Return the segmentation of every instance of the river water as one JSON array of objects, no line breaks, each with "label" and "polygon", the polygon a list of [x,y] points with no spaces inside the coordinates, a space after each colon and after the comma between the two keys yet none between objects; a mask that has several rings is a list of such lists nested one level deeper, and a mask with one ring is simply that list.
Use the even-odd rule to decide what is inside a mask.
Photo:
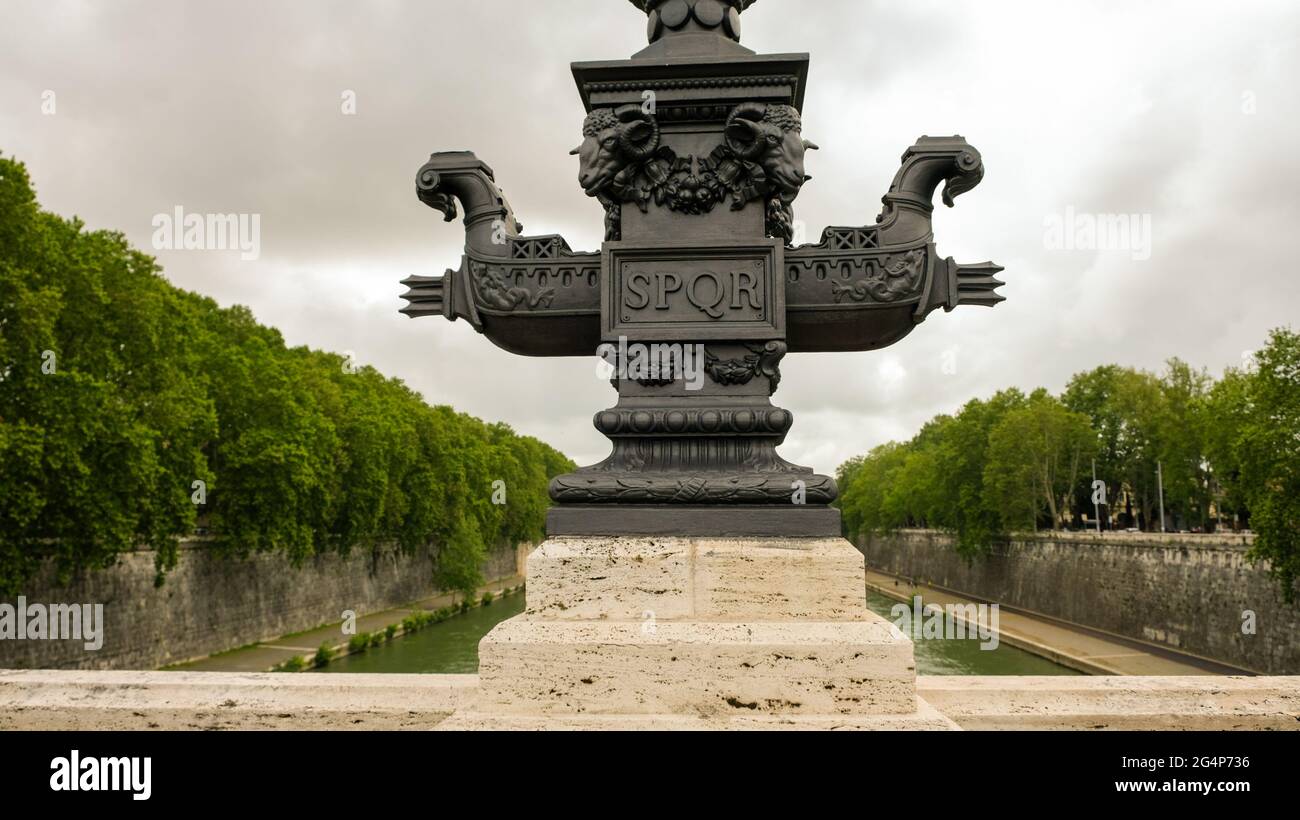
[{"label": "river water", "polygon": [[[1081,673],[1042,657],[1006,644],[999,644],[996,649],[984,650],[977,639],[938,639],[914,639],[914,652],[918,674],[925,675],[1076,675]],[[878,593],[868,590],[866,603],[870,609],[887,619],[892,620],[891,610],[898,602]]]},{"label": "river water", "polygon": [[[516,594],[497,599],[489,606],[479,607],[362,653],[343,657],[316,671],[330,673],[476,673],[478,667],[477,644],[497,623],[521,613],[525,606],[525,595]],[[918,675],[1067,675],[1079,673],[1046,659],[1007,645],[1000,645],[994,650],[981,650],[978,640],[925,639],[915,641],[915,653]],[[895,601],[873,592],[867,592],[868,608],[889,619]]]}]

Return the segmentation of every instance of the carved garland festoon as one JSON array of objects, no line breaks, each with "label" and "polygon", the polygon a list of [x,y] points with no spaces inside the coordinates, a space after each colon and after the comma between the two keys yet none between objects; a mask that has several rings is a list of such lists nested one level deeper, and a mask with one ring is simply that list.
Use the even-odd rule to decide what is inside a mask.
[{"label": "carved garland festoon", "polygon": [[766,376],[769,381],[769,395],[774,394],[779,386],[780,378],[779,364],[786,354],[788,347],[783,341],[771,341],[763,345],[746,345],[748,353],[740,358],[722,359],[714,355],[706,349],[706,360],[705,371],[714,382],[723,385],[738,385],[747,384],[758,376]]}]

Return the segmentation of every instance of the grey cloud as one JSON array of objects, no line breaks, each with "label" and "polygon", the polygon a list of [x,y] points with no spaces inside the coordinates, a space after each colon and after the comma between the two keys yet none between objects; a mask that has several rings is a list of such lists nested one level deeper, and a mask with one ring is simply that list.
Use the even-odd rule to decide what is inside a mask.
[{"label": "grey cloud", "polygon": [[[1006,302],[994,311],[967,309],[929,321],[899,345],[876,353],[791,356],[777,401],[798,418],[784,454],[823,470],[890,438],[909,436],[929,417],[1006,386],[1061,388],[1071,373],[1110,361],[1157,369],[1172,354],[1217,371],[1260,342],[1269,327],[1293,321],[1300,298],[1293,266],[1298,204],[1296,11],[1282,1],[1240,4],[1229,15],[1208,4],[975,3],[764,0],[745,15],[745,44],[761,52],[810,51],[814,57],[805,111],[806,132],[821,145],[796,212],[813,240],[824,225],[870,223],[903,149],[922,133],[962,133],[983,151],[989,170],[984,184],[935,216],[939,250],[962,261],[996,260],[1007,267]],[[413,175],[430,151],[471,148],[492,165],[529,233],[563,232],[575,248],[599,247],[601,210],[579,190],[568,149],[578,140],[582,111],[567,62],[625,57],[643,45],[643,22],[625,0],[210,3],[162,0],[105,3],[9,0],[0,39],[0,149],[27,162],[45,207],[126,233],[135,245],[149,249],[151,216],[179,204],[192,211],[248,211],[263,214],[263,256],[251,263],[223,253],[159,252],[170,280],[228,303],[244,303],[293,343],[349,351],[427,396],[551,441],[582,462],[602,458],[608,447],[589,425],[592,413],[615,400],[590,359],[528,360],[498,351],[462,323],[413,322],[397,314],[400,278],[457,265],[461,234],[413,197]],[[1068,206],[1091,212],[1150,212],[1156,234],[1152,259],[1138,263],[1121,253],[1048,250],[1042,220]],[[58,115],[41,116],[40,94],[57,92]],[[340,94],[357,92],[357,116],[341,115]],[[955,351],[956,372],[941,370],[947,351]],[[1256,114],[1241,111],[1246,92],[1254,95]]]}]

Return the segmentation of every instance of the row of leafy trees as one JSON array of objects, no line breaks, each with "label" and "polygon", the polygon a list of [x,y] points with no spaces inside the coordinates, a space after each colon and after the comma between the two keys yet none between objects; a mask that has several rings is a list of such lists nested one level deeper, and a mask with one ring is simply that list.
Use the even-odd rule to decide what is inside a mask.
[{"label": "row of leafy trees", "polygon": [[1042,527],[1078,526],[1094,510],[1093,461],[1112,510],[1123,495],[1123,512],[1135,526],[1160,529],[1157,469],[1162,472],[1165,512],[1182,526],[1209,532],[1222,517],[1257,532],[1252,558],[1267,559],[1289,595],[1300,572],[1300,334],[1278,328],[1248,366],[1229,368],[1218,381],[1175,358],[1161,375],[1109,364],[1075,376],[1059,398],[1040,388],[1029,395],[1013,388],[965,405],[957,414],[932,419],[910,442],[885,444],[840,466],[838,474],[845,527],[850,534],[916,525],[954,532],[958,551],[970,556],[986,551],[995,535]]},{"label": "row of leafy trees", "polygon": [[163,279],[153,258],[130,248],[120,233],[83,231],[83,224],[40,211],[23,165],[0,156],[0,591],[16,592],[47,556],[63,571],[108,566],[121,551],[147,544],[158,551],[160,577],[176,560],[178,540],[204,524],[213,534],[213,548],[236,554],[279,550],[297,563],[316,553],[395,544],[407,550],[436,545],[436,579],[453,589],[474,587],[486,545],[541,536],[549,477],[572,468],[570,460],[543,443],[444,407],[431,407],[405,385],[333,354],[286,346],[277,330],[259,325],[245,307],[219,308],[212,300],[173,287]]}]

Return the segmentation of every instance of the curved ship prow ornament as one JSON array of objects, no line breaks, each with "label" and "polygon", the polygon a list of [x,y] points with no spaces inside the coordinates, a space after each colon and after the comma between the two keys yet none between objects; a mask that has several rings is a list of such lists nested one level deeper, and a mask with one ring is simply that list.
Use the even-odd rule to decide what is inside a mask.
[{"label": "curved ship prow ornament", "polygon": [[527,356],[603,356],[614,365],[618,404],[595,415],[595,425],[613,444],[607,460],[552,480],[548,535],[831,536],[841,533],[834,480],[784,460],[776,453],[794,419],[771,402],[786,352],[870,351],[894,344],[938,308],[998,304],[998,265],[960,264],[936,252],[931,222],[936,192],[948,206],[984,178],[981,154],[961,137],[922,137],[906,151],[874,225],[826,228],[818,243],[793,247],[793,203],[807,179],[805,156],[818,147],[802,135],[801,111],[808,67],[807,54],[757,55],[739,44],[741,13],[757,0],[631,0],[648,18],[649,46],[628,60],[574,63],[571,67],[587,112],[577,147],[578,183],[605,211],[605,241],[599,252],[574,252],[561,236],[525,236],[490,167],[469,151],[435,153],[416,175],[417,197],[451,221],[463,212],[467,243],[460,267],[441,276],[407,278],[405,315],[464,319],[501,349]]}]

